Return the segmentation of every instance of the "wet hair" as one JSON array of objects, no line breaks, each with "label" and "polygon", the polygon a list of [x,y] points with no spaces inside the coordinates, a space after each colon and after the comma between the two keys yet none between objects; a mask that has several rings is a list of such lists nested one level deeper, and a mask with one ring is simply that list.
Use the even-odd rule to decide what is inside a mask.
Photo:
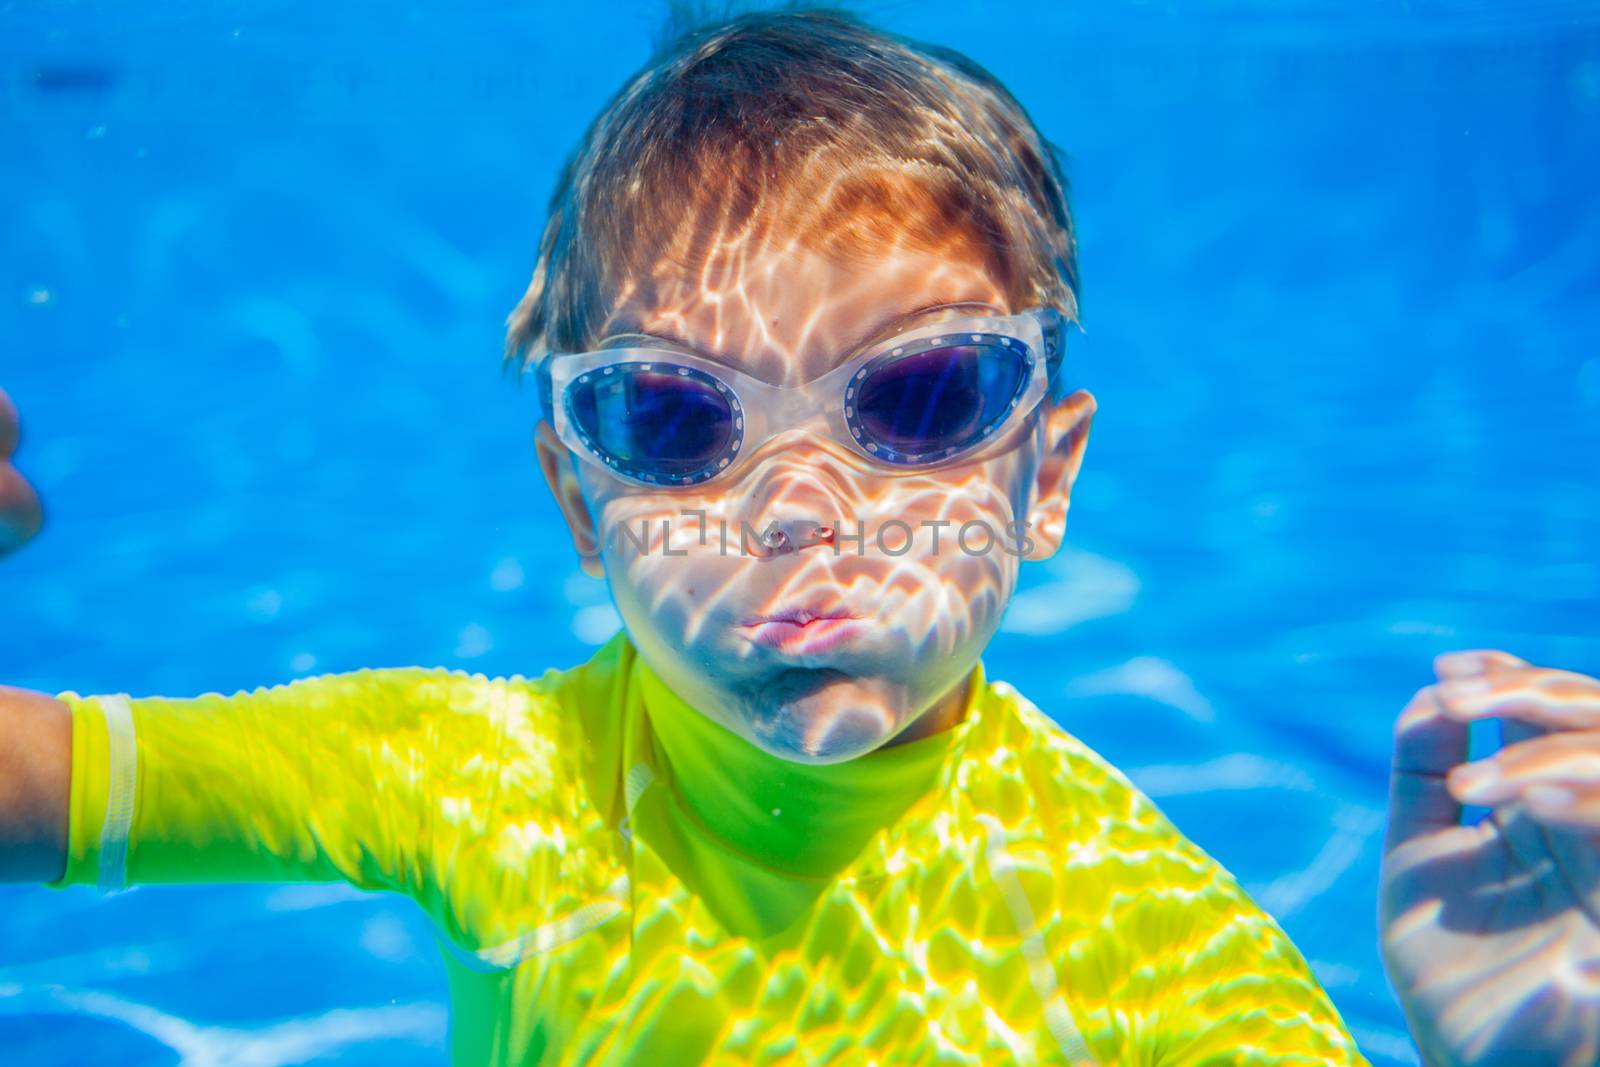
[{"label": "wet hair", "polygon": [[937,252],[961,241],[978,252],[1015,307],[1047,303],[1073,312],[1078,284],[1073,226],[1060,159],[1013,96],[984,68],[952,50],[880,32],[841,10],[807,8],[751,13],[686,28],[672,36],[603,109],[559,174],[530,285],[508,320],[504,367],[520,372],[547,352],[588,349],[620,293],[654,285],[663,270],[694,268],[730,242],[792,239],[828,255],[870,257],[897,243]]}]

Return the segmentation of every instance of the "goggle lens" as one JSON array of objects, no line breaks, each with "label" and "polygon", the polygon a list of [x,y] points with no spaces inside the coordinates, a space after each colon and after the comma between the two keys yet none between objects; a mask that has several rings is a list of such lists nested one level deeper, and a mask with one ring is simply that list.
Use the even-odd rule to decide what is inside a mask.
[{"label": "goggle lens", "polygon": [[939,347],[895,358],[867,369],[847,407],[847,422],[863,446],[887,459],[903,463],[929,462],[959,452],[981,441],[1011,411],[1011,404],[1027,384],[1027,366],[1022,353],[1000,344],[974,343]]},{"label": "goggle lens", "polygon": [[568,392],[569,411],[583,440],[613,467],[627,474],[647,480],[679,482],[714,473],[721,458],[736,450],[743,423],[727,387],[693,368],[643,369],[651,365],[622,363],[580,376]]}]

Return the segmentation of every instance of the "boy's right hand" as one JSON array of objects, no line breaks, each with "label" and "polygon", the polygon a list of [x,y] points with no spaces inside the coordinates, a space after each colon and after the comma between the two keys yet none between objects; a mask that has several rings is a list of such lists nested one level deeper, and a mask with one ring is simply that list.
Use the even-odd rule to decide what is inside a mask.
[{"label": "boy's right hand", "polygon": [[13,551],[34,536],[42,526],[43,516],[39,499],[34,490],[10,462],[18,440],[18,420],[16,411],[3,389],[0,389],[0,555]]}]

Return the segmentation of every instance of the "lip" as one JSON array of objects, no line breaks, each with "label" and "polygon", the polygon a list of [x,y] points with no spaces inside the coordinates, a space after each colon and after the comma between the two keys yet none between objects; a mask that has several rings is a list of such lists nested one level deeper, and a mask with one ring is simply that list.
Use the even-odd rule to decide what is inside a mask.
[{"label": "lip", "polygon": [[754,643],[792,654],[822,654],[849,640],[864,628],[865,620],[852,613],[840,610],[820,611],[804,608],[790,608],[762,616],[742,625]]},{"label": "lip", "polygon": [[854,613],[842,608],[805,605],[792,605],[761,615],[755,616],[742,625],[749,626],[757,626],[768,623],[781,622],[805,625],[813,621],[820,620],[851,618],[860,618]]}]

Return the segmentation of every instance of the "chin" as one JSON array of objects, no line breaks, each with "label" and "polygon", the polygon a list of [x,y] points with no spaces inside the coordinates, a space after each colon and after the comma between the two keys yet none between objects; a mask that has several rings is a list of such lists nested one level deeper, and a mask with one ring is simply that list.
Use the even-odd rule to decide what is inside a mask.
[{"label": "chin", "polygon": [[894,726],[876,711],[851,703],[841,707],[839,700],[822,697],[791,703],[768,704],[747,721],[748,737],[759,747],[776,757],[794,762],[819,765],[843,762],[863,756],[877,749],[894,735]]},{"label": "chin", "polygon": [[774,757],[799,764],[819,766],[843,763],[868,755],[882,744],[882,740],[865,748],[856,748],[840,749],[829,745],[817,751],[790,749],[775,751],[764,745],[760,747]]}]

